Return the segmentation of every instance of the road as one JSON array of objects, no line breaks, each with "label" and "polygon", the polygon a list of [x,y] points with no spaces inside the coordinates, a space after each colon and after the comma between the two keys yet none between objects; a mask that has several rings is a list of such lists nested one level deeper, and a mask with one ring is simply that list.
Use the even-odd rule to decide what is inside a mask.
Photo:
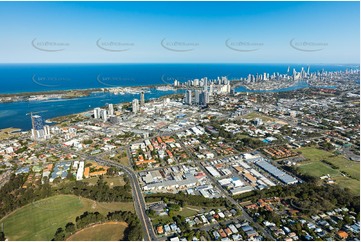
[{"label": "road", "polygon": [[144,239],[148,241],[154,240],[158,240],[158,239],[154,232],[152,224],[150,220],[146,214],[146,207],[145,202],[143,196],[141,192],[141,189],[136,176],[133,170],[120,164],[104,160],[97,158],[94,159],[97,163],[112,167],[115,167],[121,169],[129,176],[131,185],[132,187],[132,193],[134,201],[136,212],[142,224],[142,225],[144,232],[145,237]]},{"label": "road", "polygon": [[[136,173],[132,168],[113,162],[99,158],[95,156],[90,156],[83,154],[76,154],[85,157],[90,160],[93,160],[100,164],[121,169],[129,176],[132,189],[132,194],[134,202],[134,206],[138,217],[141,221],[144,232],[144,239],[148,241],[155,240],[159,240],[154,232],[153,227],[151,221],[146,214],[146,206],[137,177]],[[225,191],[218,182],[200,163],[200,161],[194,161],[196,165],[200,168],[221,192],[226,199],[227,199],[239,209],[242,213],[241,217],[250,222],[253,222],[253,220],[245,210],[240,206],[238,202],[231,197],[228,192]],[[275,240],[271,234],[258,224],[254,223],[256,228],[265,236],[272,240]],[[188,147],[186,147],[182,141],[180,143],[182,147],[191,158],[194,155],[189,151]],[[131,156],[129,146],[125,148],[130,162]],[[57,147],[64,151],[68,149],[62,147]],[[229,156],[239,155],[241,154],[235,154]],[[223,156],[218,158],[224,158]],[[70,152],[77,153],[72,151]]]},{"label": "road", "polygon": [[[228,192],[224,191],[224,190],[215,178],[199,163],[201,162],[196,162],[197,165],[207,176],[222,193],[224,196],[226,198],[240,210],[242,211],[242,214],[243,218],[250,222],[254,222],[253,219],[249,215],[232,196],[230,196]],[[266,236],[270,239],[273,240],[275,240],[272,235],[261,226],[259,224],[255,223],[254,224],[254,226]]]},{"label": "road", "polygon": [[[228,192],[223,189],[223,188],[213,176],[201,165],[199,159],[198,161],[194,161],[197,166],[203,171],[212,182],[221,192],[226,199],[227,199],[239,209],[242,213],[241,217],[250,222],[254,222],[252,218],[249,215],[232,196],[230,196]],[[263,233],[263,235],[268,237],[267,240],[275,240],[272,235],[261,226],[259,224],[255,223],[254,224],[254,225],[257,229]],[[187,153],[192,158],[192,154],[189,150],[184,144],[185,143],[181,142],[180,143],[182,147]]]},{"label": "road", "polygon": [[[155,240],[159,240],[156,235],[153,229],[153,226],[150,220],[146,214],[146,207],[145,203],[138,180],[136,175],[132,169],[121,164],[102,159],[95,156],[91,156],[84,154],[80,154],[62,146],[56,147],[64,152],[71,152],[79,156],[87,159],[96,161],[97,163],[111,167],[115,167],[124,171],[128,175],[132,189],[132,195],[137,216],[140,220],[144,233],[144,240],[149,241]],[[55,146],[49,145],[47,147],[53,147]]]}]

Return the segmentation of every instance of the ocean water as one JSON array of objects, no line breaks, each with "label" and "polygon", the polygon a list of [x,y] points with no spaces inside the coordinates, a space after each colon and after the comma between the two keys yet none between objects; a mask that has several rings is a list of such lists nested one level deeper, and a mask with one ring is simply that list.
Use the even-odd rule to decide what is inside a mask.
[{"label": "ocean water", "polygon": [[[268,64],[15,64],[0,64],[0,93],[36,92],[41,91],[95,88],[119,86],[133,86],[163,84],[173,84],[175,79],[182,82],[192,79],[206,77],[211,78],[215,78],[219,76],[228,76],[229,79],[234,79],[242,77],[246,77],[250,74],[258,74],[278,72],[282,74],[286,73],[289,66],[291,71],[294,67],[299,72],[303,66],[306,69],[308,65]],[[334,71],[345,70],[348,68],[355,68],[355,65],[310,65],[310,72],[323,70],[328,71]]]},{"label": "ocean water", "polygon": [[[30,115],[26,115],[30,112],[35,112],[45,120],[50,118],[72,114],[87,111],[99,107],[105,106],[110,103],[114,104],[132,101],[135,97],[139,99],[139,94],[131,94],[117,95],[108,92],[100,93],[92,93],[90,96],[71,99],[59,99],[39,101],[26,101],[7,103],[0,103],[0,129],[10,127],[19,128],[23,130],[31,130],[31,122]],[[167,95],[177,93],[184,93],[180,90],[174,91],[159,91],[152,88],[150,93],[145,93],[145,99],[148,100],[152,98],[156,98]]]},{"label": "ocean water", "polygon": [[[175,79],[182,82],[192,79],[205,77],[214,78],[227,75],[230,80],[248,76],[248,74],[257,74],[278,72],[282,74],[287,72],[288,67],[300,71],[302,66],[307,69],[307,65],[269,64],[15,64],[0,64],[0,93],[4,94],[9,93],[34,92],[58,90],[97,88],[103,88],[119,86],[139,86],[161,84],[173,84]],[[94,93],[87,97],[65,100],[53,100],[5,103],[0,103],[0,128],[16,127],[25,130],[31,129],[30,116],[25,114],[32,112],[38,112],[45,119],[82,112],[111,103],[128,102],[135,98],[139,98],[139,95],[126,94],[122,95],[116,95],[109,93]],[[310,65],[310,71],[338,71],[360,67],[354,65]],[[158,91],[152,88],[150,93],[145,94],[145,99],[156,98],[174,93],[174,91]],[[287,91],[307,87],[307,83],[301,83],[296,86],[279,91]],[[243,87],[239,87],[236,91],[248,91]]]}]

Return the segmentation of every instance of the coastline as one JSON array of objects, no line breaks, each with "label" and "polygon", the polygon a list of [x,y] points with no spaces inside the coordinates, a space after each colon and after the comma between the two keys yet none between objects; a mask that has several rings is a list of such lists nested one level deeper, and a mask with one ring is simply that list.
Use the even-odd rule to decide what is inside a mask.
[{"label": "coastline", "polygon": [[[25,116],[28,112],[39,113],[43,118],[44,122],[47,120],[53,123],[46,123],[49,125],[53,125],[61,123],[57,119],[65,119],[73,115],[80,115],[88,113],[91,110],[96,107],[103,107],[112,102],[115,105],[119,105],[131,102],[134,98],[138,98],[139,94],[133,93],[128,93],[124,95],[119,95],[106,91],[104,92],[91,92],[90,95],[78,98],[50,100],[32,101],[24,101],[24,100],[16,102],[0,103],[2,105],[3,111],[0,116],[0,129],[6,129],[10,127],[27,132],[31,129],[31,123],[30,116]],[[179,94],[180,90],[157,91],[156,89],[147,95],[147,101],[154,99],[162,98],[171,95],[175,95]]]},{"label": "coastline", "polygon": [[[7,103],[23,101],[42,101],[40,100],[31,100],[30,98],[34,96],[43,96],[60,95],[57,97],[45,97],[45,100],[56,99],[69,99],[89,96],[91,93],[102,92],[113,92],[114,89],[135,89],[136,91],[140,91],[146,88],[150,89],[157,88],[165,86],[168,87],[172,85],[168,84],[154,84],[152,85],[126,86],[116,86],[112,87],[92,88],[73,89],[63,90],[51,90],[47,91],[29,92],[23,92],[4,94],[0,94],[0,103]],[[11,98],[7,100],[1,100],[7,98]],[[179,89],[178,87],[174,89]]]}]

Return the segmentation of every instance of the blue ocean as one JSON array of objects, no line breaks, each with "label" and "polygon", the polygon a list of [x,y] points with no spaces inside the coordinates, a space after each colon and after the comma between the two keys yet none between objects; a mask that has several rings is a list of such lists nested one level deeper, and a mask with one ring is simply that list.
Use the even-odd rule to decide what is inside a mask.
[{"label": "blue ocean", "polygon": [[[64,90],[98,88],[106,88],[118,86],[144,86],[164,84],[173,84],[175,79],[183,83],[190,79],[206,77],[213,78],[220,76],[227,76],[230,80],[248,76],[248,74],[277,73],[286,73],[288,68],[300,71],[302,67],[307,68],[307,64],[210,64],[0,64],[0,94],[31,92],[39,92],[57,90]],[[41,116],[45,119],[81,112],[112,103],[128,102],[139,96],[134,94],[116,95],[108,93],[95,93],[87,97],[65,100],[53,100],[7,103],[0,103],[0,128],[16,127],[25,130],[31,129],[30,117],[25,113],[34,112],[41,112]],[[310,65],[310,71],[342,71],[352,68],[359,68],[359,65]],[[176,91],[159,91],[152,88],[150,93],[146,93],[145,98],[149,99],[171,94]],[[286,91],[308,87],[304,83],[294,87],[279,91]],[[246,91],[240,87],[238,91]]]}]

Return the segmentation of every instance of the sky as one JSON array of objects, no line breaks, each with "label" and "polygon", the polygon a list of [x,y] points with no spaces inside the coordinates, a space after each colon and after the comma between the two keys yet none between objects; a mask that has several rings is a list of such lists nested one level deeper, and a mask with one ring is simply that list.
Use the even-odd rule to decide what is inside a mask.
[{"label": "sky", "polygon": [[0,63],[310,63],[360,63],[360,2],[354,2],[0,2]]}]

